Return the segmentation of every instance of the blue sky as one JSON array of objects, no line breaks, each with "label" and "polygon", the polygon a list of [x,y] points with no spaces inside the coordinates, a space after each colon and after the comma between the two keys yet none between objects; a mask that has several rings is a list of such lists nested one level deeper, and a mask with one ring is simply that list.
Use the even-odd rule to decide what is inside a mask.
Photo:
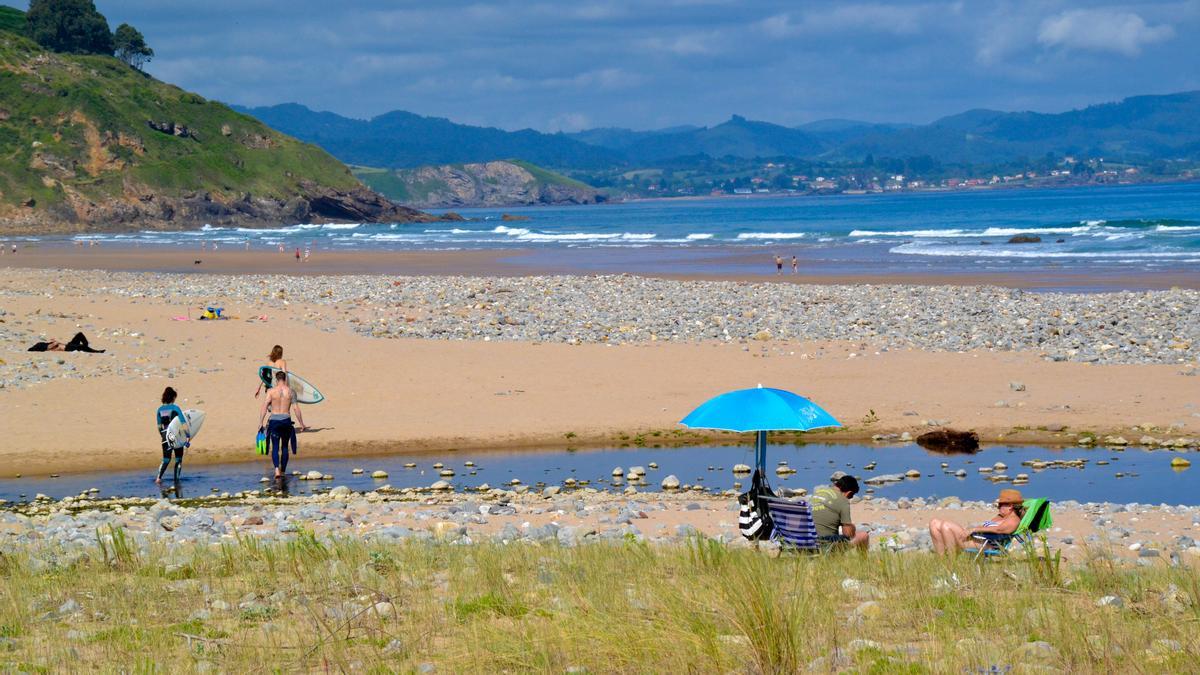
[{"label": "blue sky", "polygon": [[831,117],[920,123],[975,107],[1055,112],[1132,95],[1200,89],[1200,0],[1133,3],[996,0],[973,2],[757,2],[714,0],[528,0],[511,2],[266,0],[99,0],[97,4],[113,26],[126,21],[140,28],[157,54],[147,69],[157,77],[226,102],[261,105],[293,101],[359,118],[397,109],[510,129],[569,130],[599,126],[653,128],[681,124],[715,124],[734,114],[790,125]]}]

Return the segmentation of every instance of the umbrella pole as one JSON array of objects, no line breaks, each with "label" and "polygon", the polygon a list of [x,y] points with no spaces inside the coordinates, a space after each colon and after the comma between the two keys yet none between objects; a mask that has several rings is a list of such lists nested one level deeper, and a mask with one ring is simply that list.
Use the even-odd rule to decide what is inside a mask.
[{"label": "umbrella pole", "polygon": [[767,433],[764,429],[756,432],[756,467],[762,474],[765,478],[766,472],[766,457]]}]

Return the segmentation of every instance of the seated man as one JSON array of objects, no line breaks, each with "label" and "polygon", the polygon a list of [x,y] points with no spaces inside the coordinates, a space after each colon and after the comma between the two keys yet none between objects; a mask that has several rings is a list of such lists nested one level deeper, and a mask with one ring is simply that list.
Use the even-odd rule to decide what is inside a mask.
[{"label": "seated man", "polygon": [[851,544],[866,552],[869,545],[869,534],[864,531],[858,531],[852,520],[849,500],[859,491],[859,483],[852,475],[835,476],[832,486],[818,487],[809,499],[811,505],[813,519],[819,541],[828,544]]}]

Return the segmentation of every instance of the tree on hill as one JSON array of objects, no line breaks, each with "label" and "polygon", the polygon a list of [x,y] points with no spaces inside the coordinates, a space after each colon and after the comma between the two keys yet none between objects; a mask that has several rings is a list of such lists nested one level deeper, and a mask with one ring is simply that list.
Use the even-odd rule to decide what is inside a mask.
[{"label": "tree on hill", "polygon": [[106,19],[96,8],[92,0],[31,0],[29,9],[26,15],[26,29],[28,36],[47,49],[58,52],[85,54],[102,54],[111,55],[113,51],[113,38]]},{"label": "tree on hill", "polygon": [[153,58],[155,52],[145,42],[143,35],[135,27],[123,22],[116,30],[113,36],[114,55],[120,60],[134,68],[141,70],[143,66]]}]

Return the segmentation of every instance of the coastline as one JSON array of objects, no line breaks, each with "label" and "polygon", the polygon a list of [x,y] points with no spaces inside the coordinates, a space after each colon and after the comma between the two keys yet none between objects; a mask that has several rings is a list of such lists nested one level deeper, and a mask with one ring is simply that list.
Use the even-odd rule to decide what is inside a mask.
[{"label": "coastline", "polygon": [[[834,266],[803,249],[796,250],[802,272],[776,276],[771,261],[778,246],[697,249],[681,255],[678,249],[658,249],[662,257],[645,262],[646,255],[654,256],[656,249],[640,249],[635,257],[623,251],[599,250],[550,251],[530,248],[494,248],[469,250],[319,251],[307,262],[297,262],[292,254],[229,247],[215,251],[174,247],[76,246],[47,242],[37,246],[23,246],[18,253],[0,255],[0,270],[8,269],[167,273],[172,274],[278,274],[292,276],[328,276],[362,274],[417,276],[480,276],[513,277],[540,275],[592,276],[598,274],[633,274],[641,277],[687,281],[722,281],[816,285],[859,284],[941,286],[995,286],[1018,289],[1087,291],[1200,289],[1200,276],[1180,270],[1150,271],[1117,268],[1088,271],[1014,270],[1010,272],[979,271],[881,270],[870,264],[842,267]],[[707,272],[696,268],[710,262],[714,268],[762,268],[762,273]]]},{"label": "coastline", "polygon": [[[300,435],[300,462],[313,457],[617,444],[621,435],[660,432],[690,443],[721,437],[677,431],[676,422],[701,401],[722,391],[762,383],[793,389],[822,404],[847,426],[844,430],[806,435],[805,440],[867,440],[876,435],[919,433],[939,425],[975,430],[984,442],[1074,444],[1082,433],[1123,435],[1134,445],[1143,434],[1162,439],[1200,435],[1192,353],[1167,340],[1156,352],[1095,351],[1051,360],[1047,349],[986,349],[951,341],[924,321],[883,331],[843,317],[850,311],[886,316],[895,302],[957,323],[978,307],[1037,301],[1001,322],[962,330],[1003,335],[1018,315],[1091,307],[1095,297],[1058,294],[1034,298],[999,289],[891,286],[822,287],[659,281],[627,277],[337,277],[332,286],[325,277],[95,273],[0,269],[3,336],[0,407],[0,472],[10,475],[156,466],[159,446],[149,414],[167,383],[180,391],[181,406],[205,408],[210,417],[187,462],[264,461],[251,450],[256,411],[253,371],[272,344],[283,344],[290,366],[320,387],[329,399],[303,410],[307,422],[321,431]],[[721,321],[735,336],[714,340],[710,328],[671,337],[675,309],[720,292],[733,302],[755,292],[758,310]],[[1155,319],[1129,318],[1130,326],[1170,324],[1155,303],[1179,308],[1184,322],[1197,298],[1191,291],[1103,296]],[[107,354],[24,353],[25,346],[45,336],[66,339],[79,329]],[[808,304],[799,323],[773,309],[796,301],[770,297],[787,292]],[[822,329],[843,339],[803,339],[770,333],[790,326],[808,335]],[[194,321],[205,305],[223,306],[231,321]],[[671,299],[661,308],[648,307],[638,297]],[[621,324],[625,314],[640,317],[641,324]]]}]

